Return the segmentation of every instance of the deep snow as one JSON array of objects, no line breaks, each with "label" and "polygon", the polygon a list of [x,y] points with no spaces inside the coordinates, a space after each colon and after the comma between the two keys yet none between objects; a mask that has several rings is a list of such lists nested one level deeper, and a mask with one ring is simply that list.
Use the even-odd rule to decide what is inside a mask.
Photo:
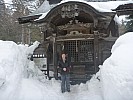
[{"label": "deep snow", "polygon": [[33,61],[28,60],[29,56],[33,53],[33,51],[39,44],[40,43],[36,42],[31,46],[28,47],[27,45],[18,45],[11,41],[0,41],[0,87],[0,100],[63,100],[72,100],[70,99],[77,100],[88,100],[88,97],[93,100],[102,100],[100,85],[99,81],[95,79],[95,76],[91,81],[90,79],[91,82],[88,81],[87,84],[83,84],[79,85],[71,86],[71,93],[68,93],[62,94],[60,90],[60,80],[53,80],[55,79],[49,80],[48,81],[38,68]]},{"label": "deep snow", "polygon": [[[133,60],[132,62],[133,56],[133,32],[129,32],[131,33],[127,33],[119,38],[113,46],[111,50],[112,54],[108,59],[107,58],[103,64],[103,65],[98,66],[100,67],[100,71],[95,75],[94,75],[92,79],[85,84],[83,84],[71,86],[71,93],[67,93],[63,94],[60,91],[60,82],[61,81],[52,79],[53,80],[47,80],[43,74],[38,68],[33,61],[31,61],[27,58],[32,54],[34,50],[39,44],[40,43],[36,42],[31,46],[22,45],[18,45],[15,43],[11,41],[0,41],[0,100],[73,100],[127,100],[132,100],[133,98]],[[133,1],[116,1],[115,3],[113,2],[103,3],[105,2],[99,3],[89,3],[90,5],[94,7],[99,11],[103,11],[107,12],[112,11],[109,9],[113,9],[119,5],[122,4],[128,3]],[[117,15],[114,19],[117,22],[121,24],[121,22],[118,17]],[[40,18],[40,19],[45,17],[47,13],[44,13]],[[60,3],[68,2],[68,0],[65,0]],[[99,77],[100,81],[96,79]],[[81,0],[81,2],[86,2],[82,0]],[[50,9],[45,9],[48,10]]]},{"label": "deep snow", "polygon": [[133,100],[133,32],[130,32],[118,38],[114,45],[113,46],[111,51],[112,53],[112,55],[106,60],[105,61],[101,67],[100,65],[100,70],[102,82],[102,87],[103,87],[102,91],[103,91],[104,100]]},{"label": "deep snow", "polygon": [[[112,49],[112,54],[108,59],[107,58],[103,64],[103,65],[98,66],[100,67],[100,71],[95,75],[94,75],[92,79],[85,84],[75,85],[71,86],[71,92],[62,94],[60,91],[60,80],[47,80],[45,77],[35,65],[34,62],[33,62],[28,59],[27,60],[28,55],[33,53],[33,50],[37,47],[39,43],[37,42],[36,42],[31,46],[18,45],[13,42],[9,41],[0,41],[0,100],[73,100],[126,100],[132,100],[133,96],[133,63],[132,58],[133,60],[133,32],[129,32],[131,33],[127,33],[119,38],[113,46]],[[96,78],[99,77],[100,81]]]}]

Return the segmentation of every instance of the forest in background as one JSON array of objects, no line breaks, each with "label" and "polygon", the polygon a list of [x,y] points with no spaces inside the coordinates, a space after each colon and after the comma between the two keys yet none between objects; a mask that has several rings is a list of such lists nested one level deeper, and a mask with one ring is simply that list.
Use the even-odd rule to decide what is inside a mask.
[{"label": "forest in background", "polygon": [[44,1],[34,0],[12,0],[12,2],[10,3],[6,3],[2,0],[0,0],[0,40],[9,41],[7,40],[12,41],[13,41],[17,43],[27,43],[29,44],[37,40],[38,42],[42,37],[42,35],[40,31],[41,31],[40,28],[35,25],[34,25],[28,24],[30,23],[24,25],[20,24],[19,24],[17,19],[20,17],[29,15],[31,13],[37,9],[42,3]]}]

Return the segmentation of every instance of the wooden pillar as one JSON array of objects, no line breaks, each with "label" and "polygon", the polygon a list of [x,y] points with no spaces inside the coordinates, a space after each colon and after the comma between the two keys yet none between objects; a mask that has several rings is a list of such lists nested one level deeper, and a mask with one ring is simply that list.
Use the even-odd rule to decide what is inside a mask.
[{"label": "wooden pillar", "polygon": [[57,66],[57,51],[56,38],[56,34],[54,34],[53,37],[53,63],[54,71],[54,75],[55,79],[58,79]]},{"label": "wooden pillar", "polygon": [[99,32],[98,31],[94,31],[94,61],[95,73],[98,71],[99,57],[99,47],[98,34]]},{"label": "wooden pillar", "polygon": [[47,53],[47,75],[50,80],[49,71],[49,55]]},{"label": "wooden pillar", "polygon": [[48,41],[46,40],[47,36],[48,33],[47,32],[47,29],[44,33],[43,31],[44,36],[42,37],[44,37],[44,41]]}]

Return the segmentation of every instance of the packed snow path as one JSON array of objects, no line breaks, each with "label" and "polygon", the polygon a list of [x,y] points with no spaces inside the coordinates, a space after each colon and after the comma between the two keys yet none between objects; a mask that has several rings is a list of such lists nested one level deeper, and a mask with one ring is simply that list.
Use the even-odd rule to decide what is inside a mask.
[{"label": "packed snow path", "polygon": [[[38,82],[34,80],[29,80],[25,79],[24,81],[23,79],[22,86],[23,86],[20,91],[20,95],[18,100],[28,100],[28,99],[30,100],[34,98],[34,100],[38,99],[39,100],[103,100],[102,97],[100,85],[100,82],[98,80],[94,79],[93,78],[90,83],[89,80],[86,84],[74,85],[71,86],[71,91],[70,93],[66,92],[65,93],[61,93],[60,88],[60,81],[55,80],[53,79],[49,81],[49,80],[44,83],[40,84],[38,84]],[[31,84],[33,85],[30,85]]]},{"label": "packed snow path", "polygon": [[[74,86],[71,86],[71,92],[69,93],[67,92],[62,95],[63,94],[61,94],[65,99],[63,100],[103,100],[102,97],[101,91],[99,90],[101,90],[100,87],[98,87],[99,86],[97,83],[94,83],[92,86],[92,82],[90,85],[89,83],[89,81],[87,84],[83,84]],[[98,85],[98,86],[95,86],[97,85]]]}]

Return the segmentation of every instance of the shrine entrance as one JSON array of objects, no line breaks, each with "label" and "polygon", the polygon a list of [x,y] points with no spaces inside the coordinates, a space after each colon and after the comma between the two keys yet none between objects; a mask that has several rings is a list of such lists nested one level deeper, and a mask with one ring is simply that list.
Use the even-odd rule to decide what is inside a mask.
[{"label": "shrine entrance", "polygon": [[[52,30],[47,30],[45,34],[46,38],[46,41],[49,41],[50,43],[51,52],[46,53],[48,56],[52,55],[52,59],[50,56],[48,60],[49,61],[51,61],[51,68],[53,65],[54,76],[57,80],[59,77],[59,73],[57,68],[57,64],[61,56],[61,52],[64,51],[68,54],[68,58],[71,62],[72,67],[70,75],[71,79],[71,81],[86,81],[90,79],[92,75],[96,73],[98,71],[99,59],[99,51],[100,37],[107,36],[105,28],[106,28],[105,24],[103,22],[107,23],[106,22],[106,17],[100,13],[90,6],[77,2],[68,2],[54,8],[44,19],[40,20],[41,21],[47,20],[50,23],[48,23],[44,26]],[[70,11],[67,10],[71,9],[70,10]],[[58,13],[55,12],[58,11]]]},{"label": "shrine entrance", "polygon": [[35,24],[39,25],[41,31],[44,35],[44,41],[41,43],[44,45],[45,55],[47,58],[47,60],[49,71],[53,71],[54,75],[53,77],[57,79],[59,78],[57,66],[57,64],[61,55],[62,50],[66,51],[69,59],[70,59],[72,65],[71,74],[70,72],[71,80],[71,81],[78,80],[78,81],[82,80],[86,81],[90,79],[92,75],[96,73],[98,70],[98,66],[103,63],[106,58],[110,56],[111,52],[111,48],[115,41],[118,37],[119,35],[118,30],[118,26],[114,20],[115,13],[111,12],[101,12],[92,6],[87,3],[75,1],[70,1],[68,2],[62,3],[54,7],[48,12],[47,12],[46,16],[42,15],[42,14],[24,17],[19,19],[19,22],[22,23],[32,22]]},{"label": "shrine entrance", "polygon": [[55,44],[53,54],[53,56],[55,52],[56,54],[54,55],[59,55],[55,57],[55,65],[57,61],[58,62],[60,55],[61,57],[61,52],[62,50],[66,52],[69,60],[70,60],[72,66],[71,71],[71,75],[70,73],[71,79],[71,81],[85,81],[85,82],[91,78],[91,75],[96,73],[98,69],[97,63],[98,59],[98,45],[95,44],[98,44],[98,35],[96,31],[94,34],[87,34],[71,35],[59,36],[55,38],[55,43],[52,44]]}]

